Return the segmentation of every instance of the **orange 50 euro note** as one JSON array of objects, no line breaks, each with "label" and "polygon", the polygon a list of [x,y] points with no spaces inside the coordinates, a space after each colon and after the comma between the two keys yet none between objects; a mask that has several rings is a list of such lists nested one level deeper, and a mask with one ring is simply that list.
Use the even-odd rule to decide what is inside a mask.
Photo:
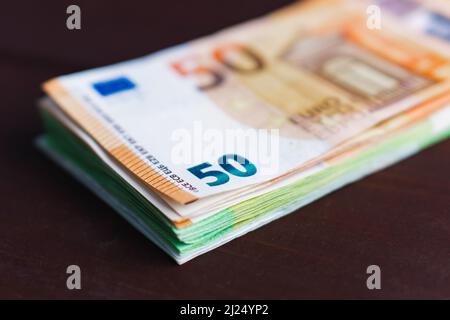
[{"label": "orange 50 euro note", "polygon": [[[450,100],[450,58],[437,49],[448,44],[437,42],[411,28],[402,28],[404,21],[393,13],[387,15],[385,27],[372,29],[367,24],[367,6],[378,2],[341,0],[323,1],[317,0],[295,4],[268,15],[190,42],[134,60],[56,78],[44,83],[44,89],[50,98],[42,104],[49,130],[48,143],[41,143],[47,150],[79,175],[87,175],[86,183],[109,200],[129,192],[134,196],[119,205],[126,207],[142,202],[144,209],[129,209],[125,214],[145,233],[180,262],[188,259],[313,200],[341,186],[415,152],[444,133],[448,123],[442,117],[449,114],[446,106]],[[63,153],[65,140],[57,138],[58,134],[74,136],[93,159],[119,177],[123,191],[110,191],[95,179],[104,181],[82,165],[77,169],[66,163],[75,152]],[[416,145],[406,147],[404,132],[416,133],[415,129],[427,133]],[[297,183],[313,178],[317,192],[300,188]],[[400,151],[396,153],[385,144],[395,140]],[[226,236],[220,233],[236,225],[242,226]],[[135,210],[144,210],[150,217],[142,218]],[[329,170],[334,166],[341,168],[338,175]],[[84,162],[87,155],[71,162]],[[249,224],[258,217],[260,224]]]}]

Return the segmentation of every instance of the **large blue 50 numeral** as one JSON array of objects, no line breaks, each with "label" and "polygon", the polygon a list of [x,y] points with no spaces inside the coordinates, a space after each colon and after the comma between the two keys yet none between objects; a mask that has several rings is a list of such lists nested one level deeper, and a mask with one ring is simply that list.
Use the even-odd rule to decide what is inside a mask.
[{"label": "large blue 50 numeral", "polygon": [[[240,177],[248,177],[254,175],[257,171],[255,165],[245,158],[235,154],[228,154],[219,158],[218,162],[221,167],[230,174]],[[206,162],[202,164],[186,169],[200,179],[208,177],[214,177],[217,179],[215,181],[206,183],[210,186],[216,186],[221,185],[229,181],[229,175],[224,172],[216,170],[204,171],[204,169],[212,166],[210,163]],[[238,163],[243,167],[245,171],[240,170],[231,164],[229,160],[233,160],[234,162]]]},{"label": "large blue 50 numeral", "polygon": [[220,171],[214,170],[208,171],[206,172],[202,171],[202,170],[212,166],[210,163],[205,162],[205,163],[186,169],[200,179],[206,178],[207,177],[214,176],[216,179],[216,181],[206,183],[210,186],[215,186],[223,184],[229,181],[229,176],[225,173]]}]

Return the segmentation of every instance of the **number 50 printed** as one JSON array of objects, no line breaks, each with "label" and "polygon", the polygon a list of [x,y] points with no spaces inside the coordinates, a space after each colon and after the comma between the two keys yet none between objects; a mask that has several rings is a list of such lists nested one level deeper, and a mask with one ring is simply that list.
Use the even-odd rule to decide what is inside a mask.
[{"label": "number 50 printed", "polygon": [[213,177],[215,180],[206,183],[207,185],[212,186],[218,186],[227,183],[230,179],[230,174],[239,177],[247,177],[252,176],[258,171],[255,165],[245,158],[235,154],[226,154],[218,159],[218,165],[225,171],[213,170],[206,170],[213,165],[207,162],[206,162],[187,169],[191,173],[199,179],[203,179],[209,177]]}]

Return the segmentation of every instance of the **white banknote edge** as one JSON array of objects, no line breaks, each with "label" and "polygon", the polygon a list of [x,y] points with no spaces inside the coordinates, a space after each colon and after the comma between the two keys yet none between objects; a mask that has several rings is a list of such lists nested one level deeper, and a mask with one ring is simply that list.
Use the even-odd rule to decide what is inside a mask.
[{"label": "white banknote edge", "polygon": [[110,158],[92,138],[71,121],[55,104],[50,98],[45,98],[39,102],[39,106],[49,112],[55,117],[74,134],[87,144],[87,145],[104,163],[116,172],[128,183],[163,213],[169,220],[177,222],[188,219],[195,223],[213,215],[224,209],[241,202],[272,191],[296,182],[325,168],[326,164],[319,164],[309,169],[295,174],[273,183],[266,182],[260,185],[247,186],[241,189],[225,192],[207,197],[187,205],[179,204],[165,197],[155,194],[132,177],[129,173]]},{"label": "white banknote edge", "polygon": [[230,241],[262,226],[274,220],[282,217],[344,186],[382,169],[388,166],[412,155],[420,151],[420,146],[414,143],[409,143],[399,149],[394,153],[386,154],[375,158],[367,165],[360,169],[345,175],[345,176],[321,188],[305,197],[269,214],[264,215],[232,231],[202,247],[181,256],[168,247],[158,234],[152,230],[139,218],[135,216],[133,212],[113,197],[96,182],[69,161],[58,154],[45,144],[45,139],[37,139],[37,144],[39,148],[87,187],[114,209],[132,225],[164,251],[175,259],[178,264],[182,264],[198,256],[216,248]]},{"label": "white banknote edge", "polygon": [[172,221],[180,221],[184,219],[174,211],[163,201],[149,190],[143,186],[134,179],[132,179],[128,173],[118,165],[112,161],[100,147],[83,131],[71,121],[57,108],[52,100],[48,98],[44,98],[38,102],[39,106],[40,107],[49,112],[55,117],[75,135],[81,139],[105,164],[113,170],[143,196],[149,201]]}]

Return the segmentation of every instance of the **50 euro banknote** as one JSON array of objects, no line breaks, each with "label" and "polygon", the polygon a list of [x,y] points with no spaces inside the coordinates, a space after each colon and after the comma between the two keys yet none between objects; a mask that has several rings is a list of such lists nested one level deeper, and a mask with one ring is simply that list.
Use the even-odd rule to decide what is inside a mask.
[{"label": "50 euro banknote", "polygon": [[[219,201],[222,193],[249,188],[298,173],[306,164],[319,159],[383,121],[421,105],[432,105],[435,100],[441,105],[447,100],[450,89],[450,58],[412,36],[392,14],[390,27],[381,31],[367,29],[365,7],[356,1],[334,0],[330,1],[311,1],[291,6],[269,15],[191,42],[131,61],[56,78],[43,84],[45,91],[56,102],[60,112],[92,140],[98,153],[103,152],[142,186],[157,193],[173,208],[207,198]],[[267,139],[267,135],[257,136],[257,143],[247,144],[246,139],[237,139],[234,144],[208,145],[201,136],[198,140],[194,132],[198,126],[225,135],[227,130],[244,133],[248,130],[263,130],[277,139],[274,150],[267,150],[261,157],[260,140]],[[184,147],[191,149],[191,153],[177,158],[177,151]]]}]

